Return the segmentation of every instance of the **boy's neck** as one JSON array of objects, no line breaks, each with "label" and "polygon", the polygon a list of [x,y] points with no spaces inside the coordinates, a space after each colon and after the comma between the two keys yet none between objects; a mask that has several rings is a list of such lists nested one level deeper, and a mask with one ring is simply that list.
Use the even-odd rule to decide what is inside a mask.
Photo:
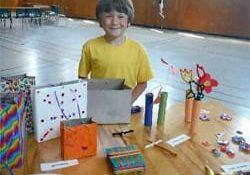
[{"label": "boy's neck", "polygon": [[115,38],[111,38],[106,35],[104,37],[107,42],[113,45],[120,45],[125,42],[126,38],[126,36],[124,35],[121,37]]}]

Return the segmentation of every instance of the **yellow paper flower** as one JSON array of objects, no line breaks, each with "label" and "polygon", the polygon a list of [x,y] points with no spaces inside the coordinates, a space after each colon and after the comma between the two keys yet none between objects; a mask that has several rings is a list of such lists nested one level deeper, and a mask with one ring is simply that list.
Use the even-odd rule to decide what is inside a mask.
[{"label": "yellow paper flower", "polygon": [[193,79],[193,74],[191,69],[189,70],[185,68],[184,69],[180,69],[180,74],[183,81],[187,83],[191,82]]}]

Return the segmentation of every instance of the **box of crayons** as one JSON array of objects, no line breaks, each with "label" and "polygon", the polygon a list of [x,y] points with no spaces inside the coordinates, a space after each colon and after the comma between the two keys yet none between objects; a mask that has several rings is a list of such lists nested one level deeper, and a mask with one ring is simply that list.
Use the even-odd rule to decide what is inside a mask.
[{"label": "box of crayons", "polygon": [[137,148],[136,145],[131,145],[127,146],[124,146],[108,148],[106,150],[107,157],[110,163],[113,170],[114,174],[122,174],[127,173],[140,172],[145,170],[145,161],[141,153]]}]

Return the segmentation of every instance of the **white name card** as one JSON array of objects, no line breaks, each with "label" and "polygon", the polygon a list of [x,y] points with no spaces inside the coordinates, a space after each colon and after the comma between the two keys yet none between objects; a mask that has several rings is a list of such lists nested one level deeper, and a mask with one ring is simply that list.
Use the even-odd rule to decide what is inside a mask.
[{"label": "white name card", "polygon": [[184,142],[190,139],[190,137],[184,134],[183,134],[181,135],[180,135],[174,138],[167,141],[166,143],[167,143],[173,147],[174,147],[179,144]]},{"label": "white name card", "polygon": [[222,165],[221,167],[223,170],[224,171],[227,173],[229,173],[241,171],[243,172],[248,171],[250,170],[250,162],[243,162],[245,163],[241,163],[229,165]]},{"label": "white name card", "polygon": [[41,171],[46,171],[58,169],[64,168],[76,165],[80,164],[79,163],[77,159],[75,159],[73,160],[62,161],[47,163],[41,163],[40,165]]}]

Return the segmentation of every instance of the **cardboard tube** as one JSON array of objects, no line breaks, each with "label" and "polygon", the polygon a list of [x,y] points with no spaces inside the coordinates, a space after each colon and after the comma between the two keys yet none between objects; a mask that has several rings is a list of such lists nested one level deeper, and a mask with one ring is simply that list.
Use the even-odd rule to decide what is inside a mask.
[{"label": "cardboard tube", "polygon": [[185,122],[191,122],[192,116],[192,111],[194,98],[193,97],[191,98],[187,98],[186,96],[185,105]]},{"label": "cardboard tube", "polygon": [[193,102],[192,117],[190,131],[189,133],[192,135],[194,135],[198,133],[198,125],[200,112],[201,106],[201,100],[194,100]]},{"label": "cardboard tube", "polygon": [[157,124],[159,125],[163,125],[165,121],[166,108],[167,104],[168,92],[163,92],[165,91],[161,92],[160,99],[160,103],[159,107],[158,114]]},{"label": "cardboard tube", "polygon": [[145,96],[145,108],[144,121],[144,125],[148,127],[151,127],[152,125],[153,108],[153,93],[147,93]]}]

